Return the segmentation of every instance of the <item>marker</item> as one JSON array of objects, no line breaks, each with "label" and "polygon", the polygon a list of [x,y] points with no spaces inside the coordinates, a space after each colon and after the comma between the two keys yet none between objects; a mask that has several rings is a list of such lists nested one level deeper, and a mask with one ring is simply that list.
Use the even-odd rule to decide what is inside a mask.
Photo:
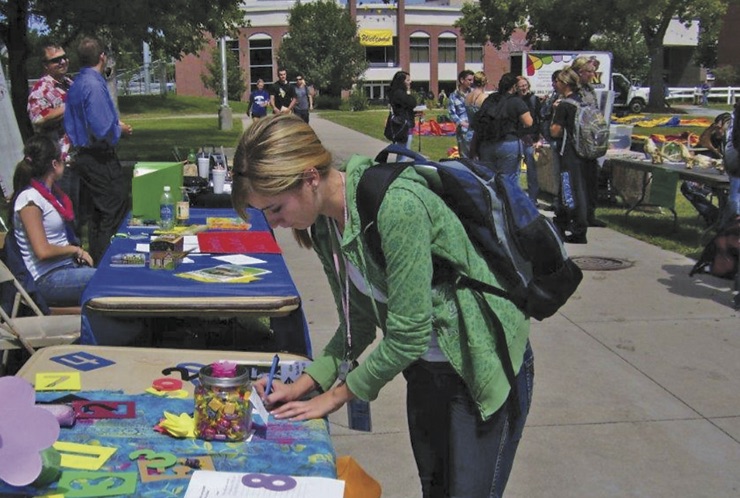
[{"label": "marker", "polygon": [[271,366],[268,377],[267,383],[265,389],[265,395],[269,395],[272,388],[272,385],[279,361],[279,357],[276,353],[273,358]]}]

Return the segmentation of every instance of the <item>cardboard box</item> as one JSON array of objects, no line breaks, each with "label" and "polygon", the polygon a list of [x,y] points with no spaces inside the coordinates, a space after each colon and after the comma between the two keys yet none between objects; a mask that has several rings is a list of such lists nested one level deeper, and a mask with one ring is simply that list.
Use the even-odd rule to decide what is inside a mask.
[{"label": "cardboard box", "polygon": [[182,261],[184,253],[180,252],[166,251],[150,251],[149,260],[149,269],[155,269],[174,270]]},{"label": "cardboard box", "polygon": [[162,235],[150,241],[150,252],[160,251],[179,252],[183,252],[184,240],[183,236],[171,235]]},{"label": "cardboard box", "polygon": [[148,220],[159,220],[159,202],[165,185],[169,185],[174,199],[178,200],[183,184],[183,162],[138,162],[134,167],[132,182],[132,217],[140,218]]}]

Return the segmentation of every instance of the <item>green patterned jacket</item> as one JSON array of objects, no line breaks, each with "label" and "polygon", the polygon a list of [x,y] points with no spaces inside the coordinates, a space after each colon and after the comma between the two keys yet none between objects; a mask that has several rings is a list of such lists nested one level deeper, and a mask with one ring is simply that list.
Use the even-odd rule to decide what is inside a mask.
[{"label": "green patterned jacket", "polygon": [[[432,329],[436,330],[440,349],[464,380],[484,419],[489,418],[503,403],[509,394],[509,385],[496,352],[497,347],[487,310],[482,310],[473,291],[443,283],[432,286],[432,257],[444,259],[460,272],[500,287],[485,261],[470,242],[459,219],[426,185],[424,180],[410,167],[389,187],[378,214],[378,226],[387,267],[384,273],[372,262],[362,240],[355,194],[362,172],[373,163],[369,158],[354,155],[344,166],[346,173],[346,195],[349,219],[341,242],[341,253],[360,270],[365,280],[387,297],[387,303],[381,303],[361,293],[350,282],[351,359],[357,358],[375,339],[377,325],[384,333],[383,339],[347,377],[348,388],[362,400],[374,400],[383,386],[427,351]],[[329,280],[339,313],[339,328],[324,350],[306,371],[326,391],[336,381],[338,369],[346,350],[345,322],[341,301],[344,273],[337,279],[332,252],[332,237],[339,248],[338,241],[328,219],[321,216],[311,229],[314,245]],[[529,334],[529,320],[508,300],[487,294],[486,298],[503,323],[515,372],[519,371]]]}]

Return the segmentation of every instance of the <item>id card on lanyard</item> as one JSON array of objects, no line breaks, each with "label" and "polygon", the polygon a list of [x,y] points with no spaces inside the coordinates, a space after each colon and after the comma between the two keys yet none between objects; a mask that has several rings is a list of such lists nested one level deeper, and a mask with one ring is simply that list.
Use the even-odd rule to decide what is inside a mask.
[{"label": "id card on lanyard", "polygon": [[[335,232],[332,238],[332,251],[336,277],[340,288],[342,309],[345,325],[345,346],[344,357],[339,367],[338,380],[344,384],[350,371],[357,366],[357,362],[352,360],[352,344],[349,305],[349,294],[350,290],[349,274],[347,270],[347,262],[340,252],[338,242],[341,238],[338,227],[327,220],[331,231]],[[368,432],[372,430],[370,403],[355,397],[347,403],[349,429]],[[341,276],[342,265],[344,270],[344,280]],[[347,219],[346,206],[345,207],[345,227]]]}]

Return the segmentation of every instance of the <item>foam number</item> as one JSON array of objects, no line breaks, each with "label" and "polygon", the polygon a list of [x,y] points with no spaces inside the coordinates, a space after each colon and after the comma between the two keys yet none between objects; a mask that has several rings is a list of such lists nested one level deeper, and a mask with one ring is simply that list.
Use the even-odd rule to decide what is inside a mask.
[{"label": "foam number", "polygon": [[103,465],[115,452],[117,448],[58,441],[52,447],[61,453],[61,460],[60,464],[62,467],[87,470],[99,470]]},{"label": "foam number", "polygon": [[129,454],[129,459],[133,460],[138,459],[143,456],[146,463],[146,467],[153,469],[160,470],[174,466],[177,462],[177,458],[174,454],[166,452],[155,452],[149,449],[144,449],[135,451]]},{"label": "foam number", "polygon": [[297,481],[291,477],[281,475],[259,474],[254,473],[250,474],[245,474],[242,478],[242,484],[249,488],[253,488],[257,489],[261,488],[266,490],[280,492],[294,489],[297,485]]},{"label": "foam number", "polygon": [[88,353],[80,351],[79,352],[53,357],[50,359],[63,365],[71,367],[81,371],[88,371],[108,366],[114,364],[114,362],[110,360]]},{"label": "foam number", "polygon": [[64,490],[64,494],[65,498],[80,498],[97,497],[118,496],[122,495],[127,496],[131,496],[135,494],[137,478],[136,472],[88,472],[76,471],[70,472],[64,471],[57,485],[57,490]]},{"label": "foam number", "polygon": [[38,372],[35,377],[35,388],[37,391],[58,390],[80,390],[80,372]]},{"label": "foam number", "polygon": [[77,419],[112,419],[135,418],[135,402],[131,401],[76,401],[72,403]]},{"label": "foam number", "polygon": [[163,378],[155,379],[151,386],[160,391],[174,391],[181,390],[183,385],[182,380],[171,378],[165,377]]},{"label": "foam number", "polygon": [[160,481],[182,479],[190,479],[195,470],[215,470],[212,458],[208,456],[200,456],[198,457],[181,457],[177,459],[177,464],[162,471],[152,471],[145,459],[139,459],[137,462],[139,470],[141,481],[145,483]]}]

